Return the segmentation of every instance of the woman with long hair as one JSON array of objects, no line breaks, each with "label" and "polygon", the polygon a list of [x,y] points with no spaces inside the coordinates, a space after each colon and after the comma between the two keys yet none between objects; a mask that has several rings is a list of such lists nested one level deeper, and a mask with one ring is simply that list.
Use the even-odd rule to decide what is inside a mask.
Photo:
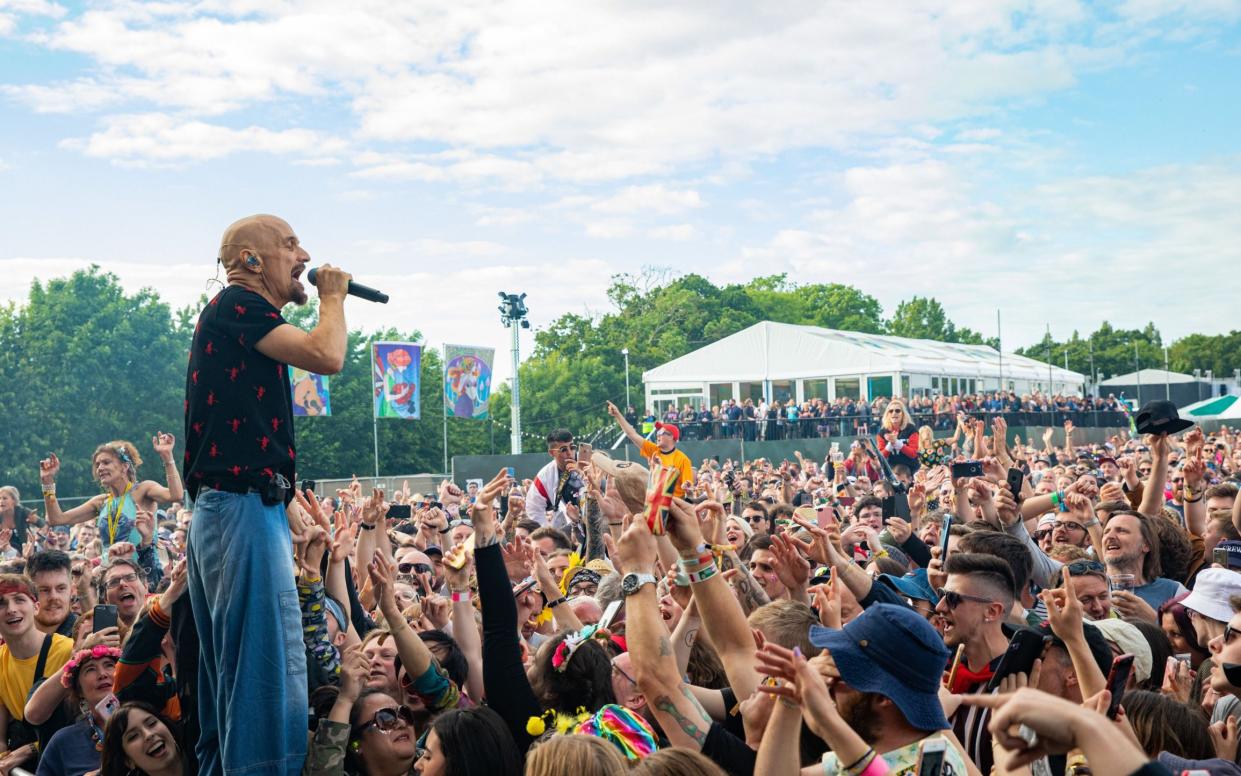
[{"label": "woman with long hair", "polygon": [[[11,532],[7,544],[20,555],[23,550],[27,537],[28,526],[31,522],[31,510],[21,506],[20,501],[20,494],[16,487],[9,485],[0,487],[0,536],[5,531]],[[5,544],[0,541],[0,548]]]},{"label": "woman with long hair", "polygon": [[879,451],[891,467],[903,466],[911,474],[919,468],[918,454],[919,448],[919,435],[902,399],[892,399],[885,407],[880,423],[880,429],[876,439]]},{"label": "woman with long hair", "polygon": [[143,462],[132,442],[118,440],[98,446],[91,457],[92,471],[104,492],[71,509],[62,511],[56,497],[56,477],[60,469],[60,461],[54,453],[40,462],[40,473],[47,519],[51,526],[70,525],[96,519],[105,563],[110,561],[110,546],[120,542],[129,552],[152,549],[155,526],[154,513],[160,504],[184,499],[184,491],[173,455],[175,437],[159,431],[152,440],[153,447],[161,459],[168,483],[167,487],[152,480],[137,481],[137,471]]},{"label": "woman with long hair", "polygon": [[614,745],[593,735],[576,734],[572,735],[557,735],[532,748],[527,758],[525,776],[624,776],[629,770],[627,762]]},{"label": "woman with long hair", "polygon": [[193,768],[180,737],[179,727],[151,706],[141,702],[130,702],[119,707],[108,721],[105,731],[99,776],[191,776]]}]

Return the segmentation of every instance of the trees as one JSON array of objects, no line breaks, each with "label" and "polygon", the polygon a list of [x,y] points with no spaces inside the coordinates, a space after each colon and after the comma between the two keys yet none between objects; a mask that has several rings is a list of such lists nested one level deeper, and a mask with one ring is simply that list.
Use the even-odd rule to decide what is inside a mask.
[{"label": "trees", "polygon": [[942,306],[936,299],[916,296],[911,299],[900,303],[887,326],[887,333],[898,336],[916,339],[928,339],[951,343],[974,344],[984,344],[998,349],[998,341],[994,338],[985,339],[979,334],[965,327],[957,327],[948,317]]}]

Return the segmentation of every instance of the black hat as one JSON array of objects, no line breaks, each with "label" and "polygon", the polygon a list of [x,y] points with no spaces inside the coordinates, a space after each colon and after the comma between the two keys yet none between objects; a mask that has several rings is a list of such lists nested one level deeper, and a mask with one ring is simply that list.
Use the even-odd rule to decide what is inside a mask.
[{"label": "black hat", "polygon": [[1180,418],[1177,408],[1172,402],[1164,400],[1150,401],[1142,407],[1135,417],[1136,429],[1141,434],[1174,434],[1190,428],[1194,425],[1192,421]]}]

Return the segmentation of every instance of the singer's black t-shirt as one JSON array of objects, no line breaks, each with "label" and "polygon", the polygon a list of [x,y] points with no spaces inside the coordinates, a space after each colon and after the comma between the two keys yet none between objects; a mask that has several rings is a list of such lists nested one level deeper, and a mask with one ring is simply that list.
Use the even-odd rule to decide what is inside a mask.
[{"label": "singer's black t-shirt", "polygon": [[212,299],[200,314],[190,350],[186,385],[184,482],[192,498],[204,487],[243,493],[250,487],[259,487],[277,473],[294,483],[295,455],[291,389],[285,365],[260,353],[254,346],[274,329],[286,323],[279,311],[259,294],[237,286],[229,286]]}]

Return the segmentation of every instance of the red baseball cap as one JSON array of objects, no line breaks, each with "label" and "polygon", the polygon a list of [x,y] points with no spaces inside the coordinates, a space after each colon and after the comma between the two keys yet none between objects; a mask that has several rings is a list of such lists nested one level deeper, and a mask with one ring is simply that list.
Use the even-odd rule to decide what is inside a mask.
[{"label": "red baseball cap", "polygon": [[680,434],[679,428],[675,425],[661,422],[656,422],[655,427],[657,431],[665,431],[669,433],[675,442],[679,442]]}]

